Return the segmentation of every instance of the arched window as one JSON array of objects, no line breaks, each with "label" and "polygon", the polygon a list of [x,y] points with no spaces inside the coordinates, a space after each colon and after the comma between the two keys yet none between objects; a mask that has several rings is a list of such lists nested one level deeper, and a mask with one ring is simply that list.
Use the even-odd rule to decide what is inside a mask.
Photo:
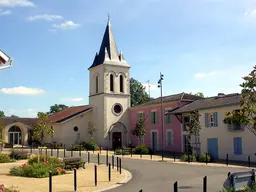
[{"label": "arched window", "polygon": [[12,126],[8,131],[8,143],[9,143],[13,145],[21,145],[22,143],[22,132],[20,128],[16,126]]},{"label": "arched window", "polygon": [[21,129],[20,128],[16,126],[12,126],[9,130],[8,132],[21,132]]},{"label": "arched window", "polygon": [[122,74],[121,76],[120,74],[120,92],[124,92],[123,78]]},{"label": "arched window", "polygon": [[99,76],[96,76],[96,93],[100,92],[99,91]]},{"label": "arched window", "polygon": [[114,78],[113,74],[110,74],[110,91],[114,91]]}]

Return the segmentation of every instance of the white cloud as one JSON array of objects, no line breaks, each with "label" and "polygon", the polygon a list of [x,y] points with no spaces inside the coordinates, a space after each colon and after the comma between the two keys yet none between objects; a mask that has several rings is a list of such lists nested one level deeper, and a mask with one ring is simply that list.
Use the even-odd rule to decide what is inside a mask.
[{"label": "white cloud", "polygon": [[12,13],[10,10],[2,10],[4,11],[0,10],[0,16],[7,15],[13,14]]},{"label": "white cloud", "polygon": [[84,98],[80,97],[76,97],[78,98],[65,98],[61,99],[62,101],[73,102],[80,102],[84,100]]},{"label": "white cloud", "polygon": [[64,19],[63,16],[59,15],[52,15],[48,14],[44,14],[42,15],[37,15],[28,17],[28,20],[31,21],[42,20],[49,21],[60,20]]},{"label": "white cloud", "polygon": [[244,14],[246,16],[256,16],[256,9],[252,10],[246,10]]},{"label": "white cloud", "polygon": [[80,24],[77,24],[72,21],[66,21],[60,24],[53,24],[52,27],[58,29],[66,30],[71,29],[75,29],[81,26]]},{"label": "white cloud", "polygon": [[34,3],[28,0],[0,0],[0,8],[1,6],[6,7],[14,7],[18,6],[23,7],[34,7],[35,5]]},{"label": "white cloud", "polygon": [[6,113],[7,116],[15,115],[19,117],[33,117],[31,118],[37,117],[38,110],[29,108],[30,109],[8,109]]},{"label": "white cloud", "polygon": [[141,84],[145,87],[145,91],[148,92],[149,92],[150,89],[150,92],[153,91],[151,92],[158,91],[160,90],[157,85],[152,84],[148,84],[144,83],[146,84]]},{"label": "white cloud", "polygon": [[21,86],[17,87],[9,88],[2,88],[0,91],[1,92],[5,94],[20,95],[36,95],[45,93],[45,90],[37,88],[28,88]]},{"label": "white cloud", "polygon": [[209,77],[215,75],[216,75],[216,71],[211,71],[213,72],[205,73],[198,73],[194,74],[194,78],[200,79],[203,78]]}]

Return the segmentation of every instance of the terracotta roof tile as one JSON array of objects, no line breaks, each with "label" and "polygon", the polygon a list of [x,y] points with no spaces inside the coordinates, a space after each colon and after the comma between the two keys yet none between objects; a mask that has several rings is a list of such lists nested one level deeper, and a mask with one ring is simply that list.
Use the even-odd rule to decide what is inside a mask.
[{"label": "terracotta roof tile", "polygon": [[92,108],[89,107],[89,105],[85,105],[81,106],[75,106],[67,108],[61,111],[50,116],[50,119],[55,123],[59,123],[68,119],[75,116],[88,110]]}]

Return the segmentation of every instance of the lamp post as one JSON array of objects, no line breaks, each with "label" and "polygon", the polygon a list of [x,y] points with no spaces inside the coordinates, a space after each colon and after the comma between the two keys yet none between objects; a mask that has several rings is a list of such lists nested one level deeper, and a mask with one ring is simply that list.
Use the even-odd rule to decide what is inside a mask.
[{"label": "lamp post", "polygon": [[160,78],[158,82],[158,88],[160,88],[161,96],[161,120],[162,134],[162,151],[163,153],[164,145],[164,122],[163,107],[163,103],[162,90],[162,86],[163,76],[164,76],[160,71]]},{"label": "lamp post", "polygon": [[12,64],[12,59],[5,53],[1,50],[0,51],[0,70],[7,69],[5,68],[10,68]]}]

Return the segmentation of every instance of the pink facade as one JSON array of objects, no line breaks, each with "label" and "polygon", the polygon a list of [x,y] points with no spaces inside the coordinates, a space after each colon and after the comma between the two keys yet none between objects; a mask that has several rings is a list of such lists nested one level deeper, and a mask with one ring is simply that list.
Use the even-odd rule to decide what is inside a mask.
[{"label": "pink facade", "polygon": [[[131,130],[133,130],[139,118],[139,113],[143,112],[146,119],[146,124],[148,131],[146,135],[144,136],[143,143],[152,149],[154,148],[158,150],[162,148],[162,127],[161,108],[161,104],[153,104],[151,105],[143,105],[135,107],[130,108],[130,122]],[[163,139],[164,143],[164,150],[167,151],[178,152],[182,152],[182,128],[181,123],[175,115],[171,115],[169,118],[165,116],[164,121],[164,135]],[[188,103],[183,101],[177,100],[179,101],[174,101],[163,104],[163,111],[178,108]],[[139,145],[139,138],[131,134],[131,141],[133,146]],[[153,112],[156,111],[156,119],[151,117],[154,116],[151,112]],[[167,118],[172,119],[168,121]]]}]

